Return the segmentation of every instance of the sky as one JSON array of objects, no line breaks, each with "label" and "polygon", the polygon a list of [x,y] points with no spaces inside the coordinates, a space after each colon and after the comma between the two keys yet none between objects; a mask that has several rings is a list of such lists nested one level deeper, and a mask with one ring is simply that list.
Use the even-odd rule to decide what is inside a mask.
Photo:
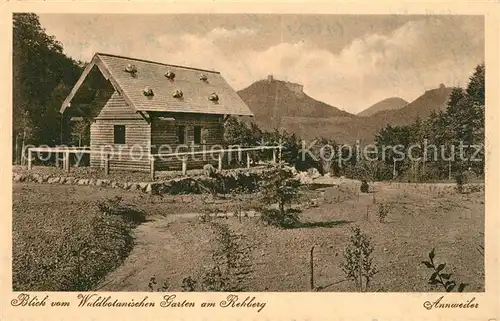
[{"label": "sky", "polygon": [[480,16],[374,15],[292,15],[262,14],[257,15],[227,14],[124,15],[118,14],[40,14],[40,22],[47,32],[61,42],[65,53],[76,60],[90,61],[95,51],[205,69],[218,70],[235,90],[240,90],[271,74],[277,79],[304,84],[304,92],[314,98],[352,113],[360,112],[378,101],[391,97],[400,97],[410,102],[431,88],[436,88],[442,83],[448,86],[465,86],[475,67],[484,60],[484,19]]}]

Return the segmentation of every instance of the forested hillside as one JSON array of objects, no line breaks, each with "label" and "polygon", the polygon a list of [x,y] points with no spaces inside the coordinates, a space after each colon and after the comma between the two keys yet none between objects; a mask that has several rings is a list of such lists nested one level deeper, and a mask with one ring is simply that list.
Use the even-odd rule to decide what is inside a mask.
[{"label": "forested hillside", "polygon": [[43,144],[52,145],[60,144],[61,139],[61,118],[59,111],[61,104],[79,77],[83,69],[83,63],[75,61],[64,54],[62,45],[53,36],[47,35],[36,14],[16,13],[13,16],[13,124],[12,131],[13,161],[18,164],[21,160],[20,156],[24,146],[28,144],[39,145]]}]

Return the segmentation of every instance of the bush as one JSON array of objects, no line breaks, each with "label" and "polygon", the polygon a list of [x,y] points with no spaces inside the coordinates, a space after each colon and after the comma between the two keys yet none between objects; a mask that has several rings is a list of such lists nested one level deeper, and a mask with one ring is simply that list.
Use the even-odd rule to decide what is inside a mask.
[{"label": "bush", "polygon": [[[432,270],[432,274],[428,282],[431,285],[441,285],[447,293],[453,291],[457,284],[456,281],[451,280],[451,273],[443,273],[444,268],[446,267],[446,263],[442,263],[437,265],[434,261],[435,255],[435,251],[436,250],[432,249],[428,256],[430,261],[422,261],[422,263],[428,268]],[[457,292],[462,292],[468,284],[460,283],[459,288],[458,286]]]},{"label": "bush", "polygon": [[[212,254],[212,261],[208,269],[204,268],[194,279],[191,275],[183,278],[181,286],[183,292],[207,291],[214,292],[226,292],[241,291],[241,286],[242,276],[247,274],[245,262],[249,259],[245,257],[245,251],[241,249],[237,241],[238,237],[232,234],[231,231],[227,225],[210,220],[206,221],[210,228],[214,231],[216,239],[215,243],[218,245],[216,249]],[[153,285],[157,284],[154,281]]]},{"label": "bush", "polygon": [[369,237],[361,232],[361,230],[357,225],[351,229],[350,243],[344,248],[344,262],[341,267],[348,279],[352,280],[360,291],[365,291],[368,289],[371,278],[378,272],[372,262],[374,260],[371,256],[374,248]]},{"label": "bush", "polygon": [[464,186],[467,182],[467,176],[462,172],[455,175],[456,188],[459,193],[463,193],[464,190]]},{"label": "bush", "polygon": [[360,191],[363,193],[368,193],[369,191],[369,186],[366,180],[362,180],[362,183],[360,187]]},{"label": "bush", "polygon": [[277,209],[271,209],[265,208],[261,210],[261,215],[260,219],[265,223],[273,226],[277,226],[285,228],[290,228],[296,226],[299,221],[299,212],[295,210],[291,209],[285,210],[285,212],[283,213]]},{"label": "bush", "polygon": [[[195,292],[199,290],[201,291],[216,292],[225,292],[234,291],[234,288],[231,287],[229,279],[221,270],[217,265],[204,273],[202,277],[200,282],[196,281],[193,277],[189,276],[183,278],[181,286],[182,292]],[[166,280],[161,287],[157,287],[157,282],[155,276],[151,277],[149,282],[148,287],[151,292],[165,292],[169,290],[170,286]]]},{"label": "bush", "polygon": [[227,292],[235,290],[230,286],[230,281],[227,276],[223,274],[219,266],[215,266],[210,270],[206,273],[204,275],[201,282],[201,287],[202,291],[215,292]]},{"label": "bush", "polygon": [[188,276],[189,277],[185,277],[182,281],[182,285],[181,287],[183,292],[192,292],[196,291],[196,287],[197,283],[192,277]]},{"label": "bush", "polygon": [[286,227],[293,223],[296,218],[297,214],[291,215],[289,209],[287,211],[286,206],[291,206],[291,204],[299,199],[300,192],[299,189],[301,184],[299,180],[293,177],[292,171],[280,164],[267,174],[267,177],[263,180],[262,189],[262,203],[268,206],[278,203],[278,210],[272,210],[268,208],[262,209],[262,214],[261,218],[268,223],[277,226]]},{"label": "bush", "polygon": [[203,172],[206,177],[215,177],[216,171],[213,165],[209,164],[207,164],[203,166]]},{"label": "bush", "polygon": [[390,205],[381,203],[380,205],[379,203],[377,215],[379,217],[379,221],[382,223],[384,223],[387,216],[389,212],[389,206]]},{"label": "bush", "polygon": [[157,283],[156,278],[154,275],[152,278],[151,276],[149,283],[148,282],[148,287],[151,292],[164,292],[168,291],[170,287],[167,281],[165,280],[162,285],[163,286],[157,287]]},{"label": "bush", "polygon": [[196,281],[193,277],[190,276],[183,278],[181,287],[183,292],[197,292],[198,290],[202,291],[213,292],[227,292],[235,290],[230,286],[230,282],[227,276],[222,273],[221,269],[217,265],[204,273],[202,277],[200,282]]}]

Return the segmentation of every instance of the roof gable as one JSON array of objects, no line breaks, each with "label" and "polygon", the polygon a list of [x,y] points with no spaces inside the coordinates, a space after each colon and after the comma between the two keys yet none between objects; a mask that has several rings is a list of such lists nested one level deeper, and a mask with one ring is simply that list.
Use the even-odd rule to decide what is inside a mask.
[{"label": "roof gable", "polygon": [[[248,107],[218,72],[166,64],[100,53],[96,53],[91,63],[87,68],[97,65],[105,77],[109,79],[115,88],[136,111],[147,111],[216,114],[222,114],[254,116]],[[69,103],[88,72],[86,69],[63,105],[62,112]],[[131,73],[126,71],[127,65],[135,65],[137,72]],[[146,88],[150,88],[154,96],[146,96],[142,91]],[[216,93],[219,101],[213,101],[208,98],[212,93]],[[170,79],[164,75],[168,72],[175,73],[175,78]],[[176,90],[182,91],[182,97],[173,97]]]}]

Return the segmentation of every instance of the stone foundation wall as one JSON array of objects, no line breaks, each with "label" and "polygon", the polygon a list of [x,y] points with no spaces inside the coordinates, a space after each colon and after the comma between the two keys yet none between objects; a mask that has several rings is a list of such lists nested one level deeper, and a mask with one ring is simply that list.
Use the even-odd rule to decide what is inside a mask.
[{"label": "stone foundation wall", "polygon": [[222,193],[237,190],[243,193],[251,193],[257,191],[262,175],[257,172],[230,172],[215,178],[204,176],[176,178],[162,181],[148,182],[126,182],[107,179],[94,179],[76,178],[71,176],[51,175],[42,175],[34,173],[13,174],[13,182],[28,182],[44,184],[54,184],[77,185],[83,186],[85,185],[112,188],[119,188],[124,190],[141,192],[155,194],[198,194],[215,192]]}]

